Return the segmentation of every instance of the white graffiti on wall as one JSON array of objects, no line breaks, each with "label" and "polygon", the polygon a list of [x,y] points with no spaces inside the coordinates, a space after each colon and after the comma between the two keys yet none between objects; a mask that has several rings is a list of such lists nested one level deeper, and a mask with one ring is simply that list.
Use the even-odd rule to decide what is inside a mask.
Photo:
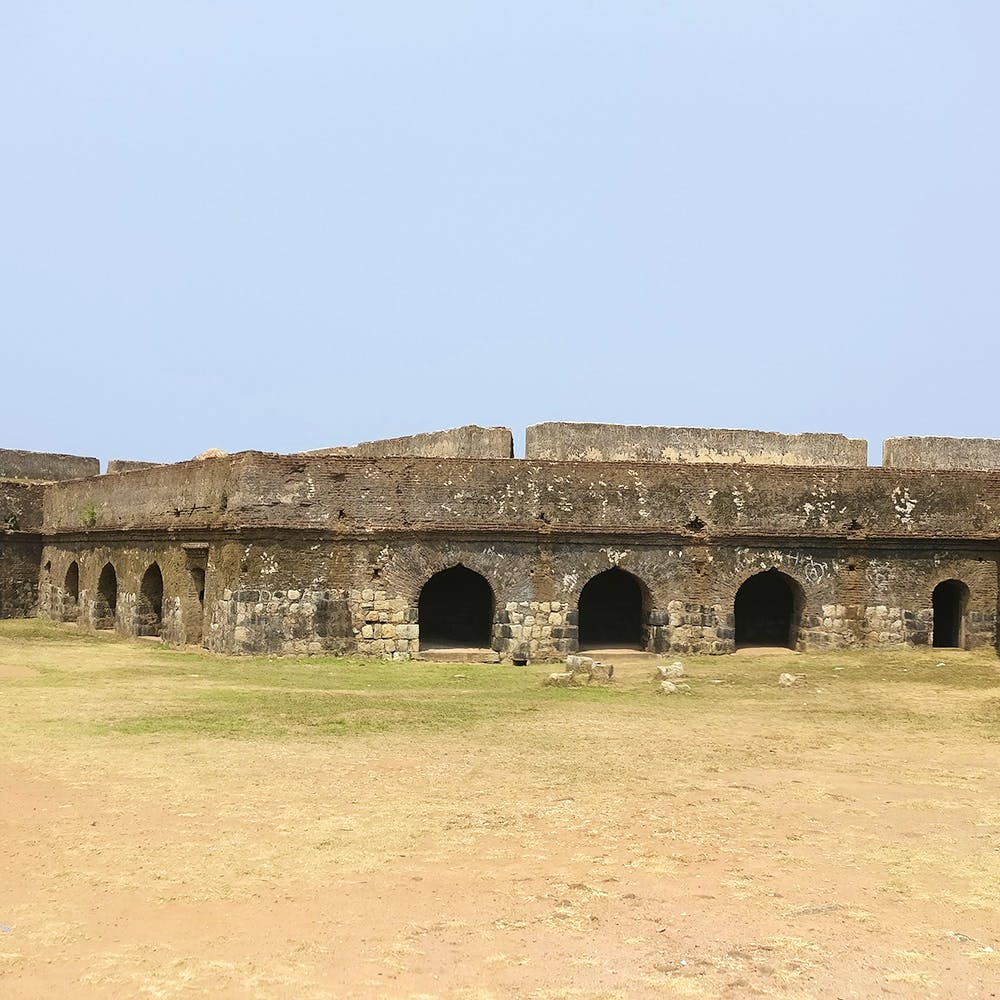
[{"label": "white graffiti on wall", "polygon": [[866,579],[873,588],[878,591],[887,591],[890,581],[890,565],[887,561],[871,560],[868,564],[865,573]]},{"label": "white graffiti on wall", "polygon": [[626,558],[630,554],[630,550],[624,550],[620,551],[607,548],[600,550],[607,555],[609,562],[612,566],[619,566],[622,559]]},{"label": "white graffiti on wall", "polygon": [[908,488],[902,487],[897,487],[893,490],[892,497],[893,505],[896,515],[902,525],[909,525],[913,524],[913,520],[912,513],[918,502],[910,497]]},{"label": "white graffiti on wall", "polygon": [[736,553],[738,567],[744,570],[766,569],[780,565],[798,570],[807,582],[815,585],[820,583],[831,574],[830,564],[816,560],[812,555],[800,552],[791,553],[774,550],[764,552],[739,548]]}]

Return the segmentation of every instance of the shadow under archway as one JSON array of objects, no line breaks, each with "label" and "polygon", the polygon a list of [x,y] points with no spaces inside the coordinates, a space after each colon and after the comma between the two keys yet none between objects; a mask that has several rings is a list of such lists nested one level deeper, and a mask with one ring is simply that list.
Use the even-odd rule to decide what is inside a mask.
[{"label": "shadow under archway", "polygon": [[114,630],[116,615],[118,586],[116,572],[113,565],[109,562],[102,569],[98,583],[97,594],[94,607],[95,629]]},{"label": "shadow under archway", "polygon": [[67,622],[79,622],[79,614],[80,573],[78,563],[74,560],[68,567],[64,581],[62,612],[62,621]]},{"label": "shadow under archway", "polygon": [[493,591],[486,579],[479,573],[460,565],[436,573],[422,587],[418,600],[419,649],[450,647],[491,648],[492,636],[495,603]]},{"label": "shadow under archway", "polygon": [[643,648],[644,632],[644,589],[638,578],[618,567],[613,567],[592,577],[583,588],[578,601],[578,645],[580,649],[612,647]]},{"label": "shadow under archway", "polygon": [[773,568],[750,577],[739,588],[734,599],[735,641],[737,647],[754,646],[783,646],[795,650],[798,640],[804,596],[798,582]]}]

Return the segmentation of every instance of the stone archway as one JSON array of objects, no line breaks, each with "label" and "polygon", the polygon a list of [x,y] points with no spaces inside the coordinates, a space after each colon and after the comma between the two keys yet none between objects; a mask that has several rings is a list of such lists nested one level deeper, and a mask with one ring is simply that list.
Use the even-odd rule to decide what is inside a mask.
[{"label": "stone archway", "polygon": [[736,594],[734,602],[735,632],[736,646],[782,646],[795,649],[798,641],[804,597],[801,586],[791,577],[773,568],[750,577],[742,584]]},{"label": "stone archway", "polygon": [[67,622],[79,622],[79,614],[80,575],[78,562],[74,560],[68,567],[64,581],[62,613],[62,621]]},{"label": "stone archway", "polygon": [[162,572],[155,561],[147,569],[143,576],[138,597],[136,613],[136,630],[138,636],[162,636],[163,618],[163,583]]},{"label": "stone archway", "polygon": [[115,628],[118,589],[117,575],[113,565],[109,562],[103,567],[99,578],[94,608],[94,623],[96,629],[110,630]]},{"label": "stone archway", "polygon": [[480,574],[463,566],[458,565],[434,574],[421,589],[418,601],[418,620],[420,648],[458,647],[491,648],[495,603],[493,591],[486,579]]},{"label": "stone archway", "polygon": [[613,567],[592,577],[583,588],[578,601],[578,644],[580,649],[610,647],[643,648],[645,624],[644,607],[646,603],[643,586],[637,577],[618,567]]},{"label": "stone archway", "polygon": [[966,618],[969,595],[969,588],[961,581],[954,578],[940,582],[935,588],[932,595],[933,621],[933,631],[932,646],[940,648],[965,648],[966,640]]}]

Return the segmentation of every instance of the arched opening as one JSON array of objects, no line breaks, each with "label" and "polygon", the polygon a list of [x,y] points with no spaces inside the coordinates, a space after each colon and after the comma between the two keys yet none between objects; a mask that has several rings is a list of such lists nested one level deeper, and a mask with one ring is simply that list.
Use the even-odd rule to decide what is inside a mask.
[{"label": "arched opening", "polygon": [[737,592],[734,603],[735,623],[735,641],[737,646],[784,646],[794,649],[797,643],[802,606],[804,600],[800,586],[790,577],[772,568],[751,577],[743,583]]},{"label": "arched opening", "polygon": [[161,636],[162,630],[163,579],[160,568],[155,561],[145,572],[141,582],[136,611],[136,628],[138,636]]},{"label": "arched opening", "polygon": [[644,623],[643,618],[643,589],[637,577],[615,566],[598,574],[588,581],[581,592],[578,603],[579,649],[620,646],[641,649],[643,644]]},{"label": "arched opening", "polygon": [[933,646],[943,648],[965,648],[965,624],[969,590],[962,581],[951,579],[939,583],[935,588],[932,595],[933,621]]},{"label": "arched opening", "polygon": [[117,600],[117,576],[113,565],[109,562],[103,567],[99,579],[94,609],[95,629],[114,629],[115,623]]},{"label": "arched opening", "polygon": [[494,611],[494,595],[488,582],[479,574],[463,566],[456,566],[437,573],[428,580],[421,590],[418,602],[418,619],[420,649],[450,646],[484,648],[491,646]]},{"label": "arched opening", "polygon": [[79,600],[80,578],[78,563],[74,560],[70,565],[65,575],[63,601],[63,613],[62,620],[66,622],[77,622],[79,617]]}]

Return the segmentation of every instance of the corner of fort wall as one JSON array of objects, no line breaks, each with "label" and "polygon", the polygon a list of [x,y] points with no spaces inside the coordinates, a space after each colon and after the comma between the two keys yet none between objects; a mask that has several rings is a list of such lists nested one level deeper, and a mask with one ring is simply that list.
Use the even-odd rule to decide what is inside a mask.
[{"label": "corner of fort wall", "polygon": [[92,529],[117,531],[150,528],[170,530],[218,525],[222,523],[248,452],[222,458],[153,466],[120,474],[49,484],[42,488],[43,521],[48,533],[76,532]]},{"label": "corner of fort wall", "polygon": [[0,479],[17,479],[41,482],[48,482],[77,479],[98,475],[100,471],[100,464],[97,458],[6,449],[0,449]]}]

